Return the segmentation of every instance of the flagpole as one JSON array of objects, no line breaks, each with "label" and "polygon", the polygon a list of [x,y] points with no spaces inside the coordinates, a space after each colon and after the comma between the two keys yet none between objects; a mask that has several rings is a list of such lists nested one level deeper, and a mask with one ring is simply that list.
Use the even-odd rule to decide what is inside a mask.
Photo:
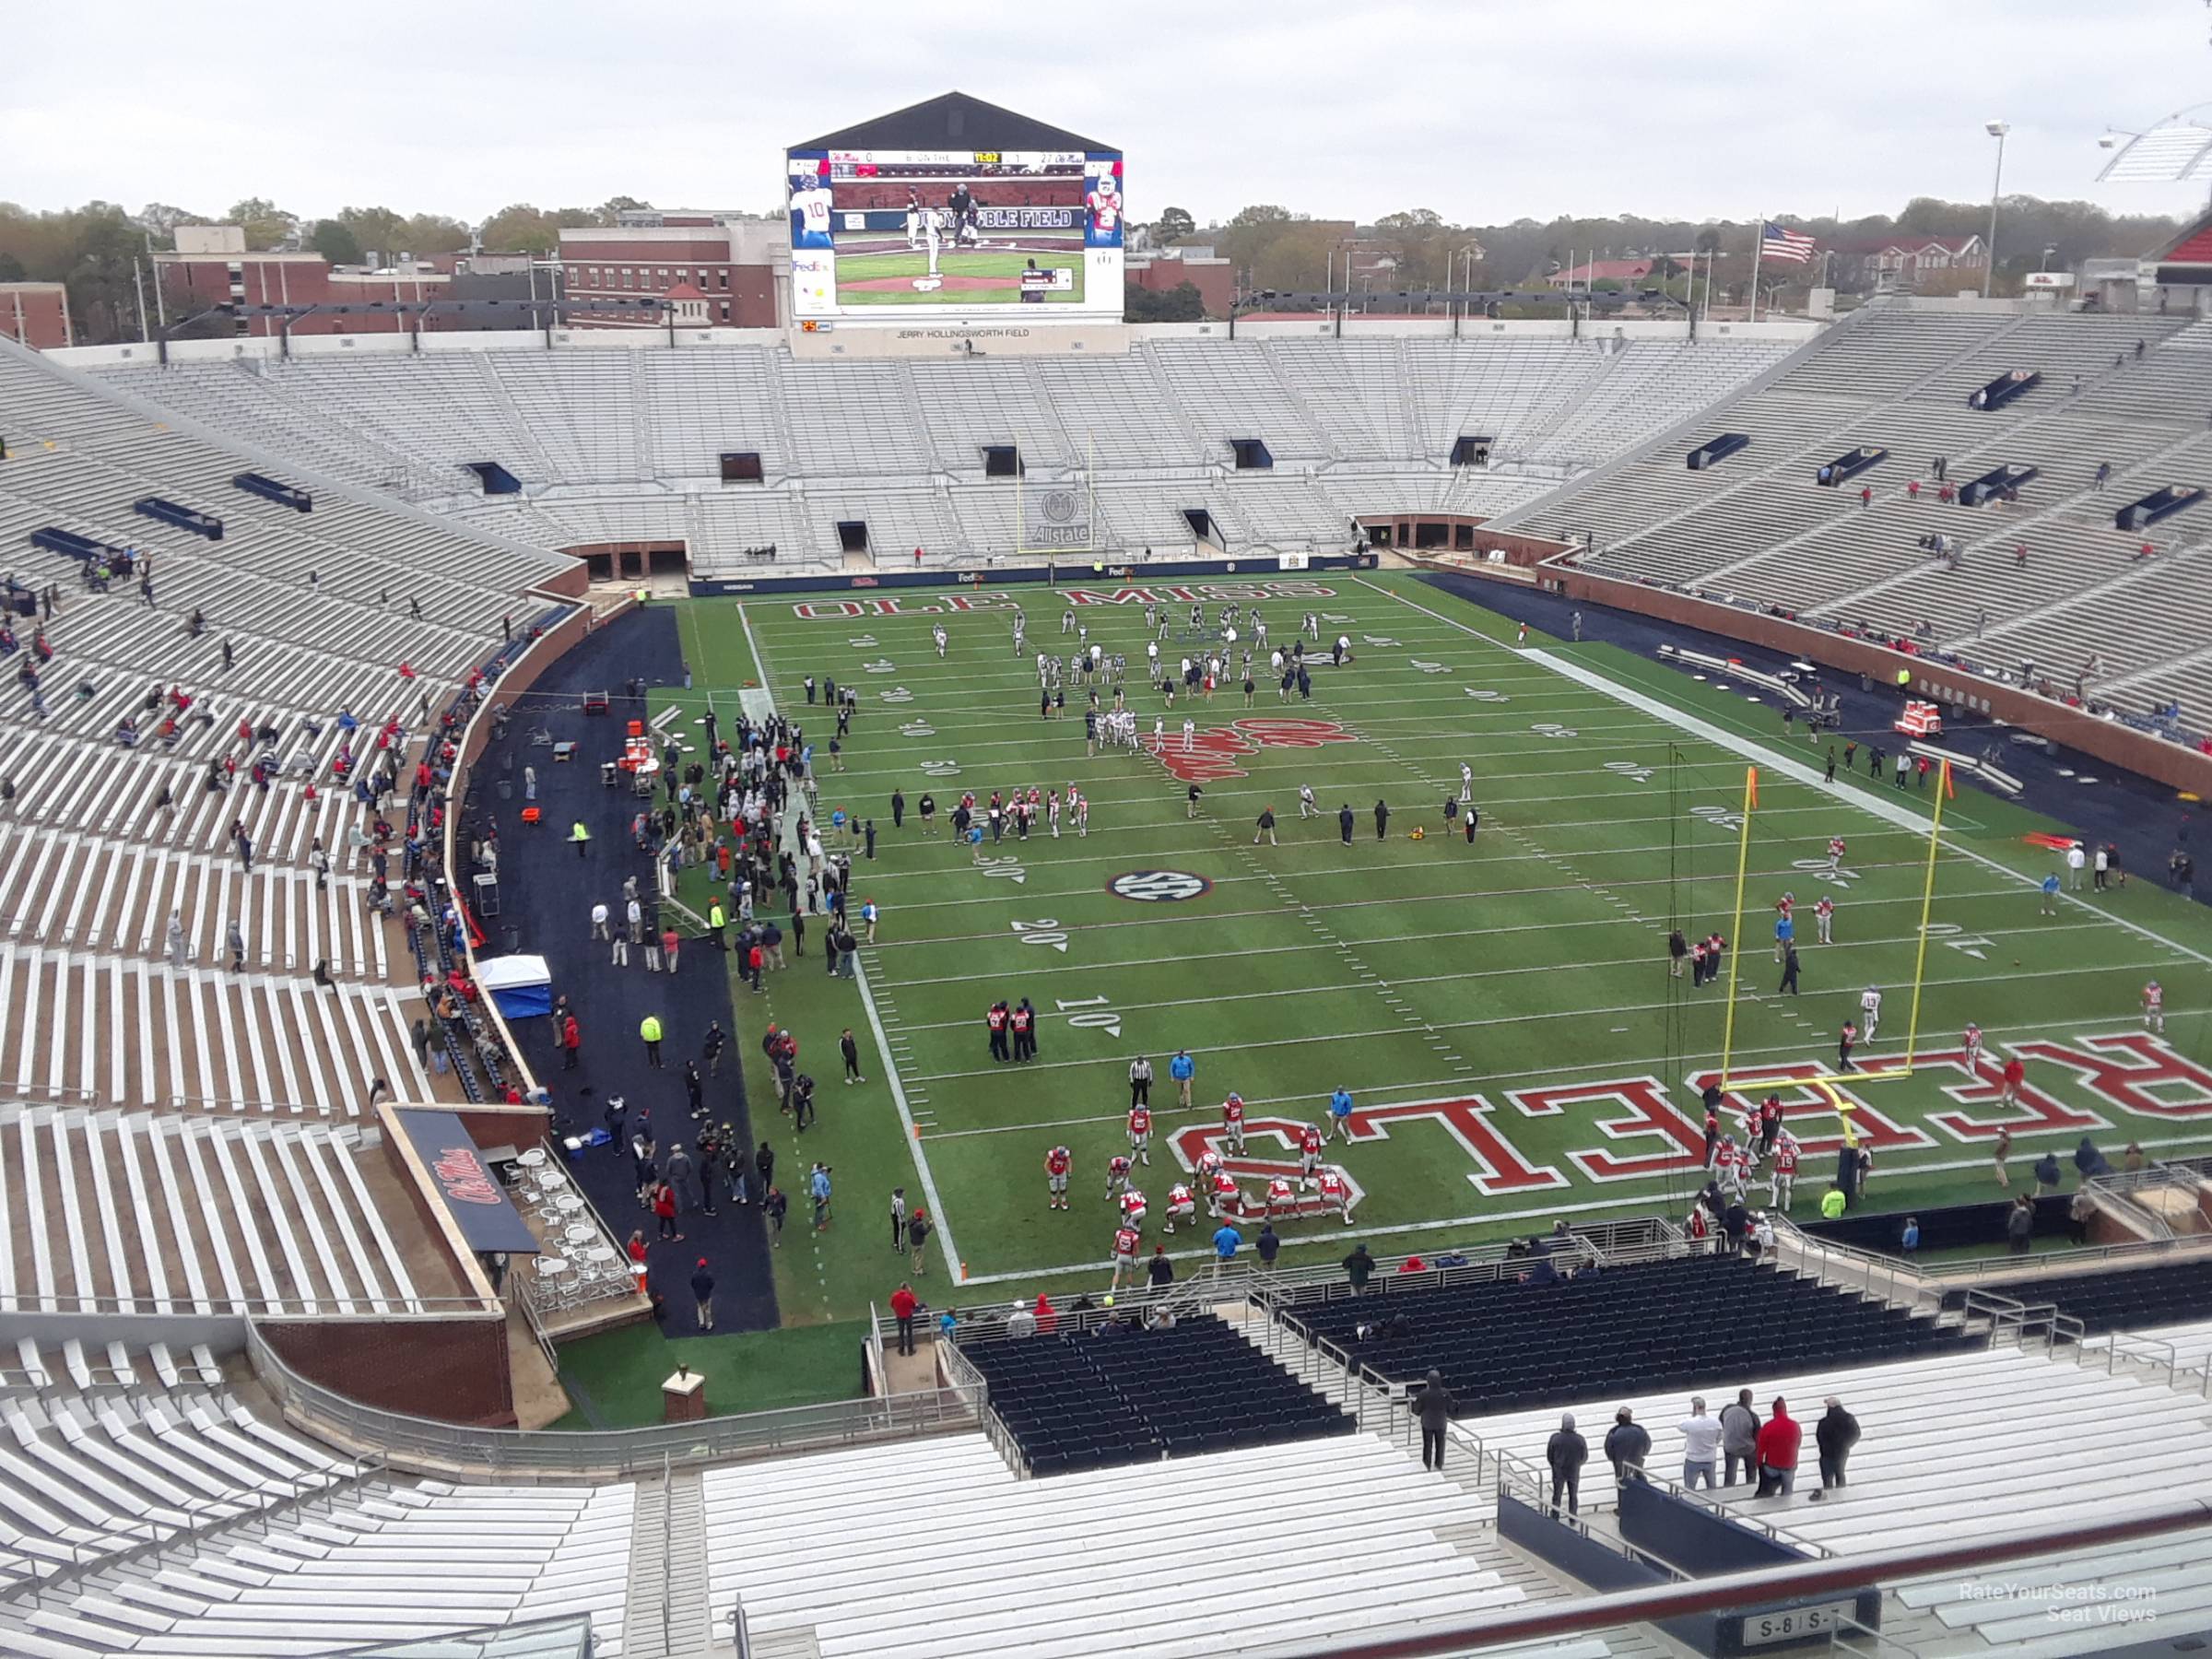
[{"label": "flagpole", "polygon": [[1750,282],[1750,309],[1748,321],[1756,323],[1757,319],[1758,293],[1758,281],[1766,225],[1762,213],[1754,223],[1754,262]]}]

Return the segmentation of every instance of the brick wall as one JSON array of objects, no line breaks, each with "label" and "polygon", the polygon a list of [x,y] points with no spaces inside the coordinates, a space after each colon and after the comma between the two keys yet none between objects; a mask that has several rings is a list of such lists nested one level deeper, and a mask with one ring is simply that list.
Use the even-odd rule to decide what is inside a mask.
[{"label": "brick wall", "polygon": [[366,1405],[444,1421],[484,1427],[508,1427],[515,1424],[506,1322],[500,1315],[453,1319],[271,1321],[256,1327],[284,1362],[310,1381]]}]

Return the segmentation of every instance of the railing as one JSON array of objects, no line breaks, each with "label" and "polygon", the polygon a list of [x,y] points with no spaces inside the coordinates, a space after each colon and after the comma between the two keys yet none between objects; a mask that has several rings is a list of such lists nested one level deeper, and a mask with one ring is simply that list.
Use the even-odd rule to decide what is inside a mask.
[{"label": "railing", "polygon": [[2006,1280],[2023,1277],[2061,1277],[2080,1270],[2085,1264],[2123,1265],[2130,1259],[2167,1255],[2176,1251],[2212,1250],[2212,1234],[2077,1247],[2018,1257],[1997,1255],[1932,1265],[1919,1270],[1929,1279],[1955,1279],[1985,1273]]},{"label": "railing", "polygon": [[299,1375],[268,1345],[257,1330],[248,1327],[248,1354],[255,1372],[286,1414],[327,1439],[370,1448],[394,1467],[431,1466],[505,1477],[536,1475],[571,1477],[628,1476],[728,1459],[785,1454],[895,1439],[975,1425],[976,1417],[958,1390],[948,1388],[623,1430],[570,1431],[493,1429],[447,1423],[362,1405]]},{"label": "railing", "polygon": [[[1940,1312],[1941,1293],[1916,1264],[1844,1246],[1806,1234],[1784,1216],[1771,1217],[1777,1230],[1776,1262],[1810,1274],[1818,1284],[1872,1295],[1915,1313]],[[1792,1252],[1798,1257],[1794,1265],[1783,1260]]]},{"label": "railing", "polygon": [[[505,1652],[547,1655],[557,1652],[549,1639],[558,1634],[571,1634],[575,1643],[557,1651],[567,1659],[590,1659],[597,1652],[589,1614],[571,1614],[509,1622],[476,1625],[442,1631],[425,1641],[434,1641],[450,1659],[459,1659],[465,1647],[477,1653]],[[391,1653],[393,1644],[387,1638],[324,1651],[329,1659],[364,1659]]]},{"label": "railing", "polygon": [[2191,1500],[2146,1503],[2134,1513],[2115,1520],[2069,1514],[2063,1522],[2023,1530],[1963,1529],[1935,1543],[1874,1548],[1842,1558],[1806,1561],[1628,1591],[1513,1604],[1427,1626],[1413,1633],[1378,1633],[1369,1630],[1339,1637],[1316,1636],[1267,1649],[1268,1659],[1433,1659],[1479,1653],[1515,1643],[1557,1645],[1569,1639],[1702,1614],[1740,1612],[1779,1604],[1840,1599],[1866,1588],[1931,1579],[2001,1581],[1994,1569],[2141,1541],[2203,1533],[2212,1522],[2212,1503]]},{"label": "railing", "polygon": [[673,1652],[670,1583],[672,1576],[669,1568],[673,1559],[672,1482],[672,1461],[669,1452],[663,1450],[660,1495],[661,1523],[660,1559],[662,1565],[659,1580],[660,1616],[664,1653]]},{"label": "railing", "polygon": [[938,1361],[943,1365],[950,1388],[970,1414],[980,1422],[994,1448],[1018,1477],[1028,1478],[1034,1471],[1026,1452],[991,1403],[989,1384],[973,1362],[959,1349],[957,1343],[938,1344]]},{"label": "railing", "polygon": [[749,1619],[745,1608],[741,1593],[734,1593],[734,1602],[732,1609],[732,1644],[738,1659],[752,1659],[752,1650],[750,1644]]},{"label": "railing", "polygon": [[[151,1557],[158,1567],[173,1549],[192,1556],[203,1542],[219,1533],[255,1531],[267,1537],[275,1518],[321,1505],[324,1513],[335,1515],[339,1496],[394,1486],[385,1461],[372,1455],[356,1461],[350,1471],[322,1482],[290,1481],[274,1492],[243,1488],[223,1498],[174,1506],[173,1512],[184,1517],[182,1525],[168,1527],[145,1520],[121,1522],[95,1547],[53,1539],[41,1548],[41,1563],[51,1562],[54,1552],[65,1552],[66,1559],[41,1573],[0,1590],[0,1606],[26,1603],[35,1606],[46,1594],[73,1583],[89,1574]],[[250,1512],[240,1514],[240,1507],[251,1505]]]},{"label": "railing", "polygon": [[2008,1338],[2025,1352],[2031,1335],[2041,1332],[2049,1353],[2054,1357],[2060,1343],[2070,1343],[2077,1349],[2087,1335],[2082,1321],[2061,1312],[2054,1302],[2029,1304],[1998,1292],[1978,1289],[1966,1292],[1963,1319],[1970,1324],[1977,1315],[1990,1319],[1990,1347]]},{"label": "railing", "polygon": [[2117,1364],[2123,1358],[2157,1374],[2162,1368],[2168,1386],[2177,1388],[2184,1387],[2176,1347],[2171,1341],[2146,1334],[2112,1330],[2091,1341],[2076,1345],[2077,1359],[2086,1362],[2086,1354],[2100,1347],[2105,1354],[2108,1375],[2115,1374]]}]

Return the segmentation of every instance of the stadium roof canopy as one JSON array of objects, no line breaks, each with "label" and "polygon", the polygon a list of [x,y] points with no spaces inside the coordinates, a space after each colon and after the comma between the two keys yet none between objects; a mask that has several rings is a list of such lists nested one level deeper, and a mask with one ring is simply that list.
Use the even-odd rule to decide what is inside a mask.
[{"label": "stadium roof canopy", "polygon": [[956,90],[790,147],[794,149],[891,150],[1114,151],[1118,149]]}]

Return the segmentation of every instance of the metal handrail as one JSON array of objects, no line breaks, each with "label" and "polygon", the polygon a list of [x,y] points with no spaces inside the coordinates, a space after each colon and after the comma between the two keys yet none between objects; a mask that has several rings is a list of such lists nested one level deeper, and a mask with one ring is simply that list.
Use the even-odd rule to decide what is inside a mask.
[{"label": "metal handrail", "polygon": [[[183,1526],[164,1528],[150,1520],[123,1522],[112,1536],[122,1539],[142,1530],[147,1536],[117,1547],[112,1541],[99,1547],[57,1543],[71,1558],[51,1571],[0,1589],[0,1606],[26,1600],[35,1606],[46,1593],[75,1583],[88,1575],[152,1555],[158,1559],[173,1547],[187,1548],[229,1529],[257,1525],[265,1536],[273,1519],[323,1500],[334,1514],[339,1492],[371,1488],[389,1489],[394,1485],[386,1460],[373,1455],[356,1460],[351,1469],[324,1481],[291,1480],[279,1491],[243,1490],[226,1498],[172,1507],[186,1519]],[[245,1514],[236,1512],[242,1503],[253,1506]]]},{"label": "metal handrail", "polygon": [[[1813,1276],[1817,1283],[1833,1288],[1853,1288],[1898,1306],[1900,1292],[1910,1299],[1902,1304],[1916,1314],[1932,1300],[1936,1305],[1927,1312],[1940,1312],[1941,1294],[1927,1283],[1927,1276],[1916,1264],[1841,1244],[1805,1232],[1788,1216],[1770,1216],[1778,1231],[1776,1255],[1779,1263],[1785,1246],[1801,1255],[1814,1257]],[[1837,1271],[1830,1264],[1847,1264],[1851,1272]]]},{"label": "metal handrail", "polygon": [[750,1644],[749,1619],[745,1608],[741,1592],[734,1592],[732,1613],[732,1642],[738,1659],[751,1659],[752,1652]]},{"label": "metal handrail", "polygon": [[2076,1247],[2065,1251],[2020,1257],[1994,1256],[1932,1265],[1919,1269],[1924,1278],[1952,1279],[1987,1273],[2004,1280],[2032,1277],[2064,1277],[2090,1262],[2110,1262],[2137,1256],[2147,1257],[2212,1249],[2212,1233]]},{"label": "metal handrail", "polygon": [[453,1467],[507,1477],[534,1475],[557,1477],[628,1476],[659,1467],[665,1455],[672,1467],[877,1441],[975,1425],[976,1418],[958,1390],[947,1388],[628,1429],[581,1431],[500,1429],[450,1423],[362,1405],[300,1375],[275,1352],[258,1329],[249,1325],[247,1349],[252,1367],[288,1417],[331,1441],[370,1446],[394,1467]]}]

